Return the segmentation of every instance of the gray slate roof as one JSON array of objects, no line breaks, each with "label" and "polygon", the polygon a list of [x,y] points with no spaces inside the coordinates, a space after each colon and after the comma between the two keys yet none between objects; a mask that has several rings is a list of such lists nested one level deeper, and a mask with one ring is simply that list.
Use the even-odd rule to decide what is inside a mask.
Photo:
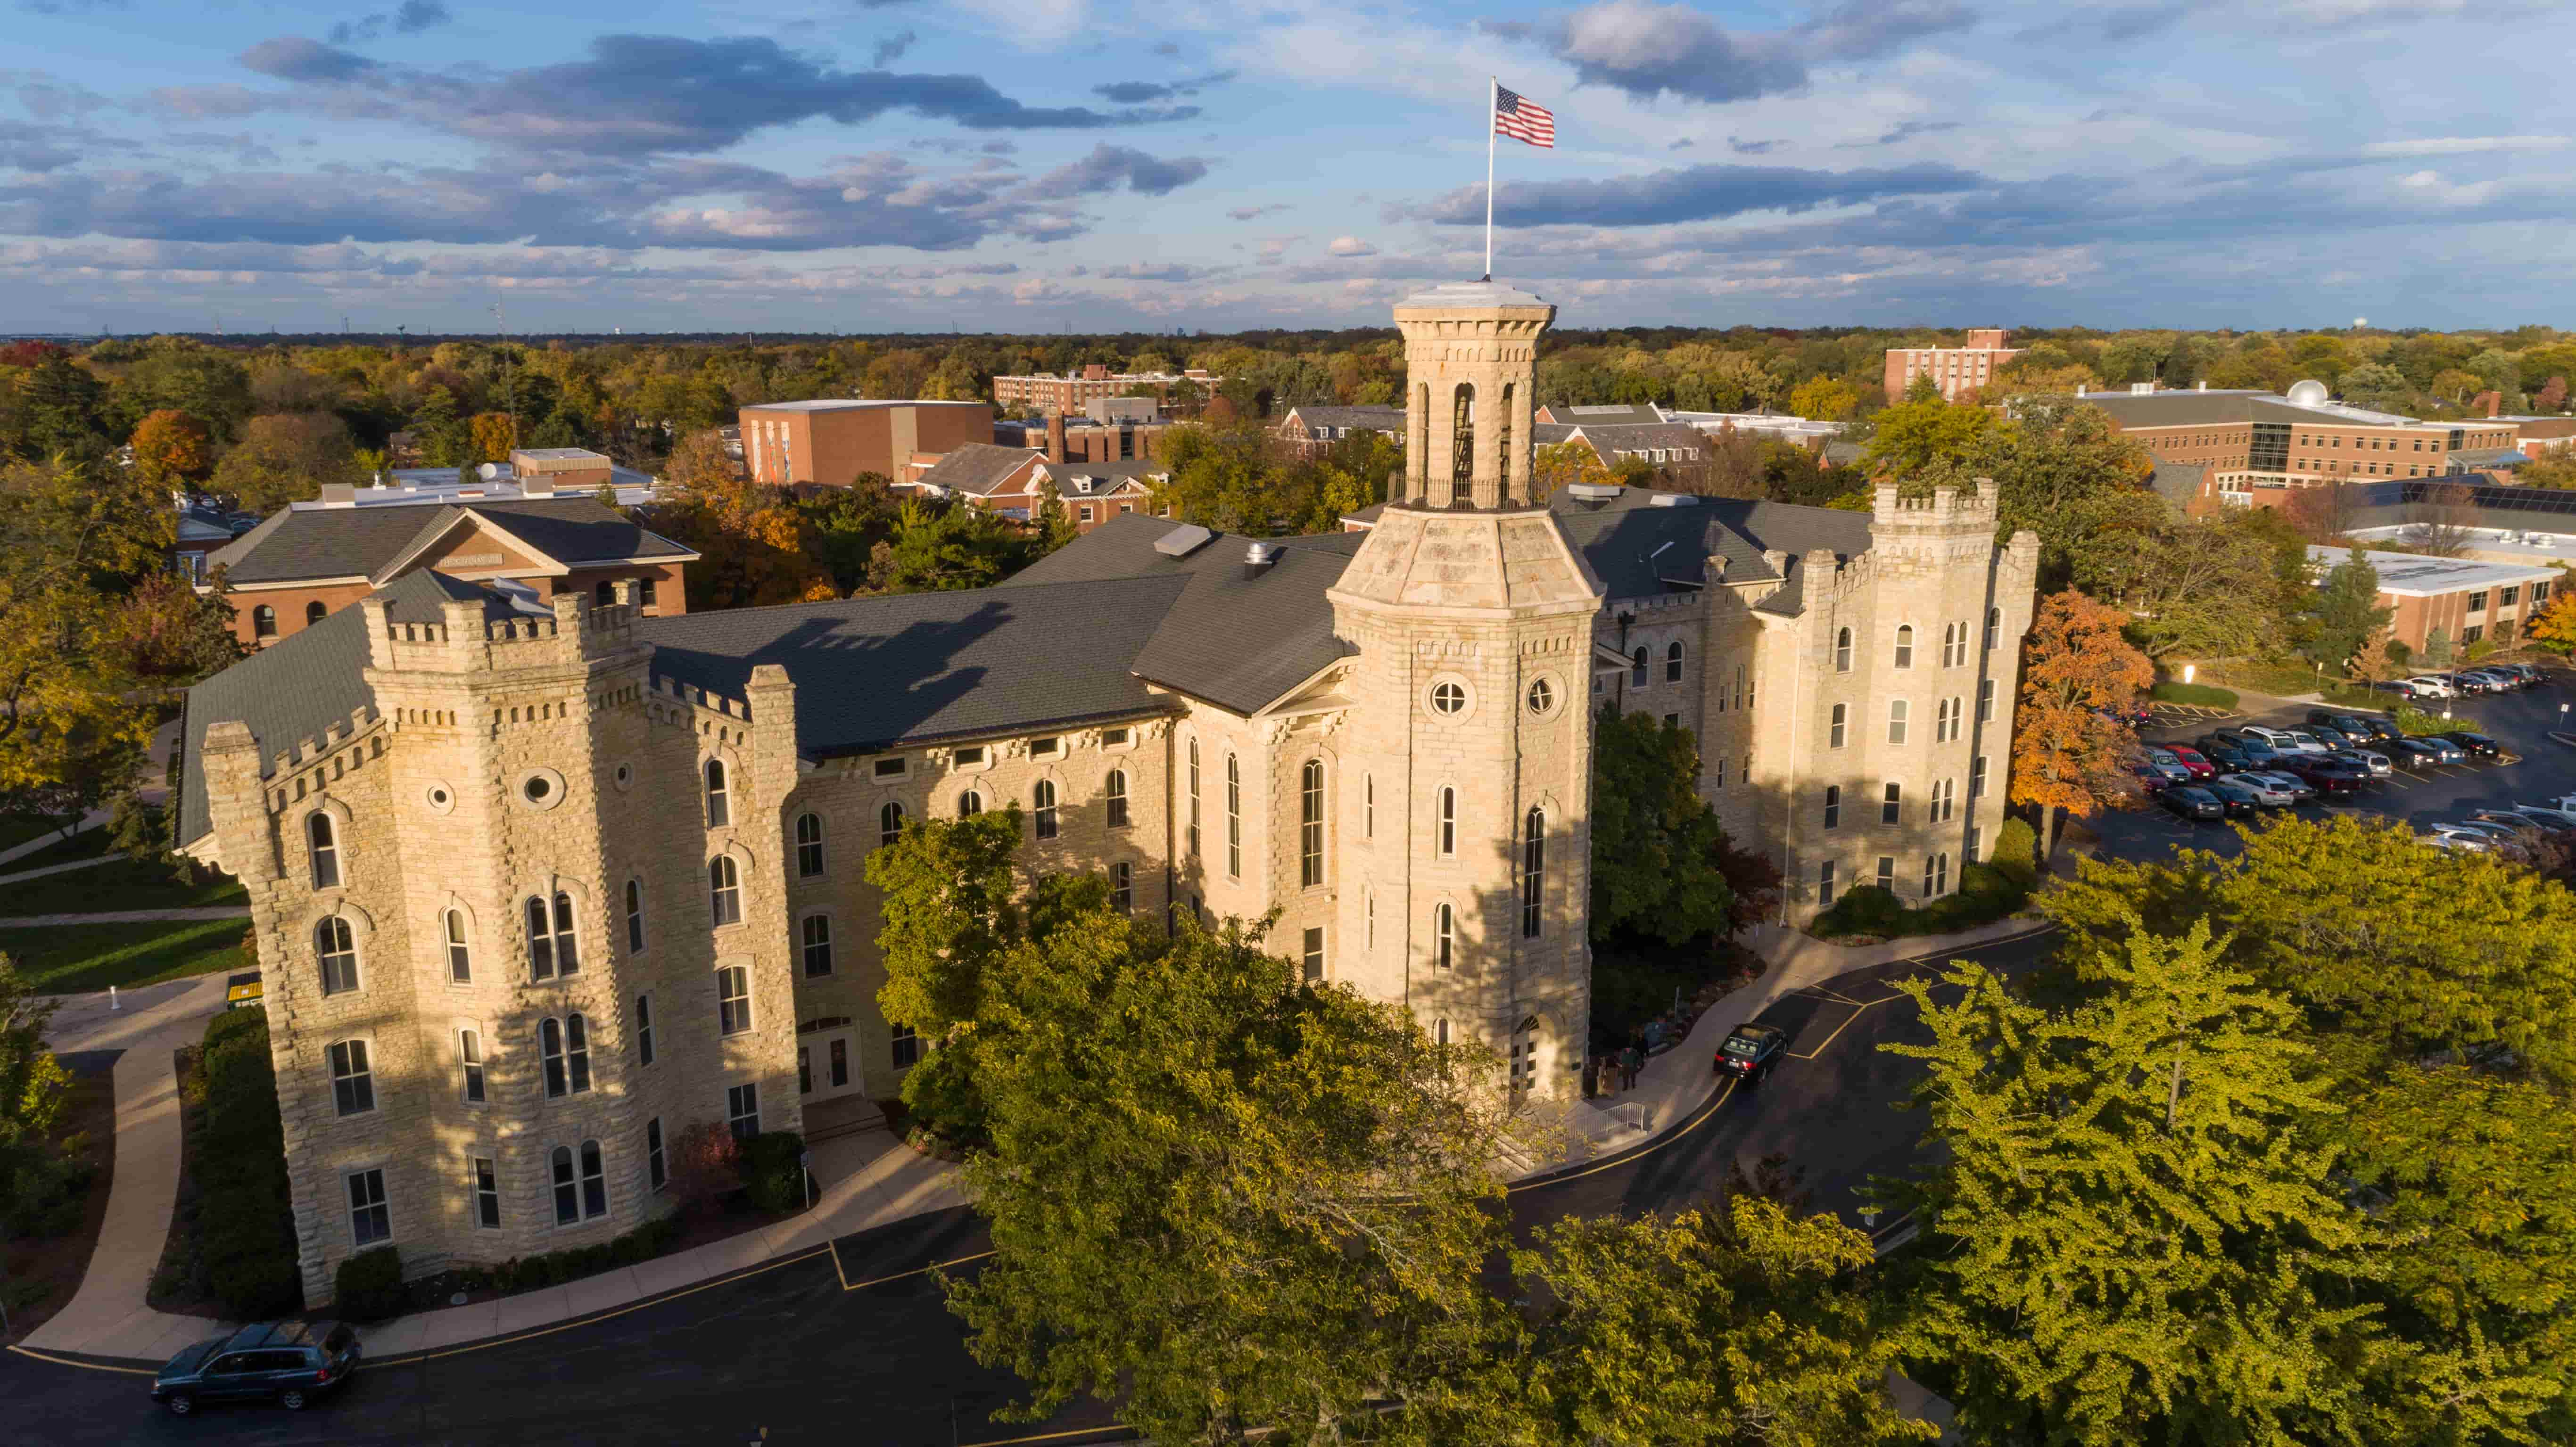
[{"label": "gray slate roof", "polygon": [[1662,424],[1666,420],[1659,410],[1651,405],[1639,404],[1588,404],[1577,406],[1563,406],[1551,405],[1542,409],[1546,414],[1546,420],[1562,424],[1583,426],[1650,425]]},{"label": "gray slate roof", "polygon": [[1291,408],[1291,413],[1309,426],[1382,431],[1402,435],[1408,415],[1403,407],[1383,405],[1315,405]]},{"label": "gray slate roof", "polygon": [[1700,453],[1709,446],[1709,436],[1686,424],[1660,422],[1606,424],[1578,418],[1573,427],[1599,451],[1635,452],[1656,449],[1679,449]]},{"label": "gray slate roof", "polygon": [[532,548],[565,563],[690,557],[691,551],[624,518],[586,494],[542,499],[491,500],[460,504],[339,508],[297,507],[279,511],[233,543],[208,554],[208,566],[226,565],[234,585],[357,576],[373,577],[417,542],[450,526],[471,510]]},{"label": "gray slate roof", "polygon": [[2206,479],[2208,468],[2205,464],[2160,463],[2155,466],[2152,486],[2154,491],[2178,508],[2188,506],[2199,494]]},{"label": "gray slate roof", "polygon": [[[1550,502],[1571,538],[1606,585],[1609,599],[1650,596],[1671,591],[1677,585],[1706,584],[1706,557],[1727,557],[1729,583],[1791,577],[1802,554],[1818,548],[1848,558],[1871,548],[1870,514],[1757,500],[1700,497],[1678,507],[1655,507],[1656,490],[1630,487],[1614,499],[1594,503],[1560,490]],[[1767,602],[1767,610],[1794,617],[1800,605],[1796,590],[1783,590]],[[1761,556],[1768,549],[1790,554],[1790,571],[1774,570]]]},{"label": "gray slate roof", "polygon": [[989,443],[965,443],[946,453],[917,480],[917,485],[944,488],[960,493],[987,496],[1034,460],[1042,460],[1042,454],[1026,448],[1007,447]]}]

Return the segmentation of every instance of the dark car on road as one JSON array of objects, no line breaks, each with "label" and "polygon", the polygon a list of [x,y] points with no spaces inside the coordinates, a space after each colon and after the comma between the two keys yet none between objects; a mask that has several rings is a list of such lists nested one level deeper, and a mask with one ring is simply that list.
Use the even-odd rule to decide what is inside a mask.
[{"label": "dark car on road", "polygon": [[2393,726],[2357,715],[2328,709],[2311,709],[2304,720],[2311,727],[2322,726],[2332,728],[2355,740],[2373,737],[2384,737],[2395,732]]},{"label": "dark car on road", "polygon": [[2422,769],[2438,763],[2457,762],[2463,757],[2459,749],[2445,740],[2423,737],[2403,737],[2383,742],[2382,750],[2398,765],[2411,769]]},{"label": "dark car on road", "polygon": [[150,1396],[175,1415],[187,1416],[202,1404],[223,1401],[272,1401],[292,1411],[301,1411],[319,1396],[343,1387],[360,1362],[360,1347],[355,1331],[343,1323],[289,1321],[247,1326],[189,1347],[171,1359],[155,1377]]},{"label": "dark car on road", "polygon": [[2264,800],[2255,788],[2231,779],[2222,778],[2200,786],[2207,792],[2219,800],[2227,817],[2245,817],[2254,815]]},{"label": "dark car on road", "polygon": [[2260,761],[2257,756],[2232,744],[2216,744],[2203,747],[2200,752],[2225,774],[2242,772],[2258,768]]},{"label": "dark car on road", "polygon": [[2371,780],[2367,767],[2324,755],[2304,755],[2289,760],[2285,767],[2314,788],[2320,796],[2352,794]]},{"label": "dark car on road", "polygon": [[2177,785],[2162,792],[2158,801],[2165,809],[2184,819],[2194,821],[2223,819],[2227,812],[2220,799],[2206,788],[2188,785]]},{"label": "dark car on road", "polygon": [[2175,782],[2165,773],[2148,763],[2135,763],[2130,766],[2130,772],[2138,779],[2140,790],[2150,796],[2159,795]]},{"label": "dark car on road", "polygon": [[1758,1083],[1770,1073],[1786,1055],[1787,1033],[1777,1026],[1754,1022],[1737,1026],[1718,1046],[1713,1057],[1713,1072],[1721,1076],[1732,1076],[1749,1085]]},{"label": "dark car on road", "polygon": [[2469,756],[2476,758],[2495,758],[2501,754],[2501,745],[2494,739],[2483,734],[2464,730],[2448,731],[2439,737],[2455,745]]}]

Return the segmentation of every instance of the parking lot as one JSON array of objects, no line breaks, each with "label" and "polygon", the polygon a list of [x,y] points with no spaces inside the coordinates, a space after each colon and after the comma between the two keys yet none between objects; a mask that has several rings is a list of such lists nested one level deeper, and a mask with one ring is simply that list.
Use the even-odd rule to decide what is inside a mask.
[{"label": "parking lot", "polygon": [[[2350,812],[2382,816],[2420,831],[2429,824],[2458,820],[2475,808],[2545,802],[2576,792],[2576,749],[2550,740],[2549,731],[2571,728],[2563,707],[2576,701],[2576,675],[2549,667],[2548,682],[2534,689],[2451,700],[2448,705],[2463,724],[2494,736],[2518,761],[2438,765],[2415,771],[2401,769],[2348,797],[2303,803],[2292,810],[2266,811],[2254,823],[2286,812],[2309,818]],[[2188,822],[2150,803],[2089,821],[2101,838],[2103,856],[2134,860],[2162,860],[2178,845],[2233,855],[2241,846],[2233,829],[2214,821]],[[2302,728],[2311,705],[2301,704],[2229,714],[2219,710],[2158,705],[2155,724],[2139,729],[2140,741],[2150,744],[2186,743],[2216,728],[2250,723],[2282,728]],[[2429,700],[2424,705],[2437,714],[2445,704]]]}]

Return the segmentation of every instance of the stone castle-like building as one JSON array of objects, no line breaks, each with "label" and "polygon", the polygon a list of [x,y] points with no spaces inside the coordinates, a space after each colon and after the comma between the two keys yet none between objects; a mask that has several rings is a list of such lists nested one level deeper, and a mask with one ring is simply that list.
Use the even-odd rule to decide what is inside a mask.
[{"label": "stone castle-like building", "polygon": [[1999,824],[2019,639],[2030,619],[2035,540],[1996,547],[1992,489],[1905,501],[1883,488],[1868,514],[1587,486],[1534,498],[1530,446],[1535,349],[1554,308],[1505,285],[1436,286],[1395,309],[1409,357],[1407,473],[1358,532],[1252,541],[1141,515],[1118,518],[996,588],[645,618],[632,596],[557,595],[546,613],[433,570],[414,573],[190,692],[180,816],[188,851],[245,881],[259,942],[308,1299],[353,1251],[390,1243],[413,1274],[597,1242],[653,1214],[684,1128],[835,1129],[870,1124],[924,1044],[878,1011],[877,908],[862,859],[910,822],[1019,805],[1032,866],[1105,874],[1120,908],[1280,919],[1269,938],[1287,970],[1409,1006],[1435,1036],[1488,1042],[1527,1097],[1575,1093],[1590,1022],[1590,786],[1594,709],[1648,710],[1698,731],[1705,791],[1735,837],[1774,856],[1793,883],[1783,912],[1803,919],[1855,884],[1882,882],[1909,898],[1947,893]]}]

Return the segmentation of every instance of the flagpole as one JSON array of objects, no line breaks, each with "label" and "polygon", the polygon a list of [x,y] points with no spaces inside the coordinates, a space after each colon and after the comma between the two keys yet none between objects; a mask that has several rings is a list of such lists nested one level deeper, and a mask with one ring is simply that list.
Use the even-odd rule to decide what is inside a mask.
[{"label": "flagpole", "polygon": [[1486,232],[1486,264],[1484,280],[1490,282],[1492,278],[1493,258],[1493,241],[1496,119],[1498,104],[1498,78],[1489,75],[1489,93],[1486,111],[1486,128],[1488,136],[1488,174]]}]

